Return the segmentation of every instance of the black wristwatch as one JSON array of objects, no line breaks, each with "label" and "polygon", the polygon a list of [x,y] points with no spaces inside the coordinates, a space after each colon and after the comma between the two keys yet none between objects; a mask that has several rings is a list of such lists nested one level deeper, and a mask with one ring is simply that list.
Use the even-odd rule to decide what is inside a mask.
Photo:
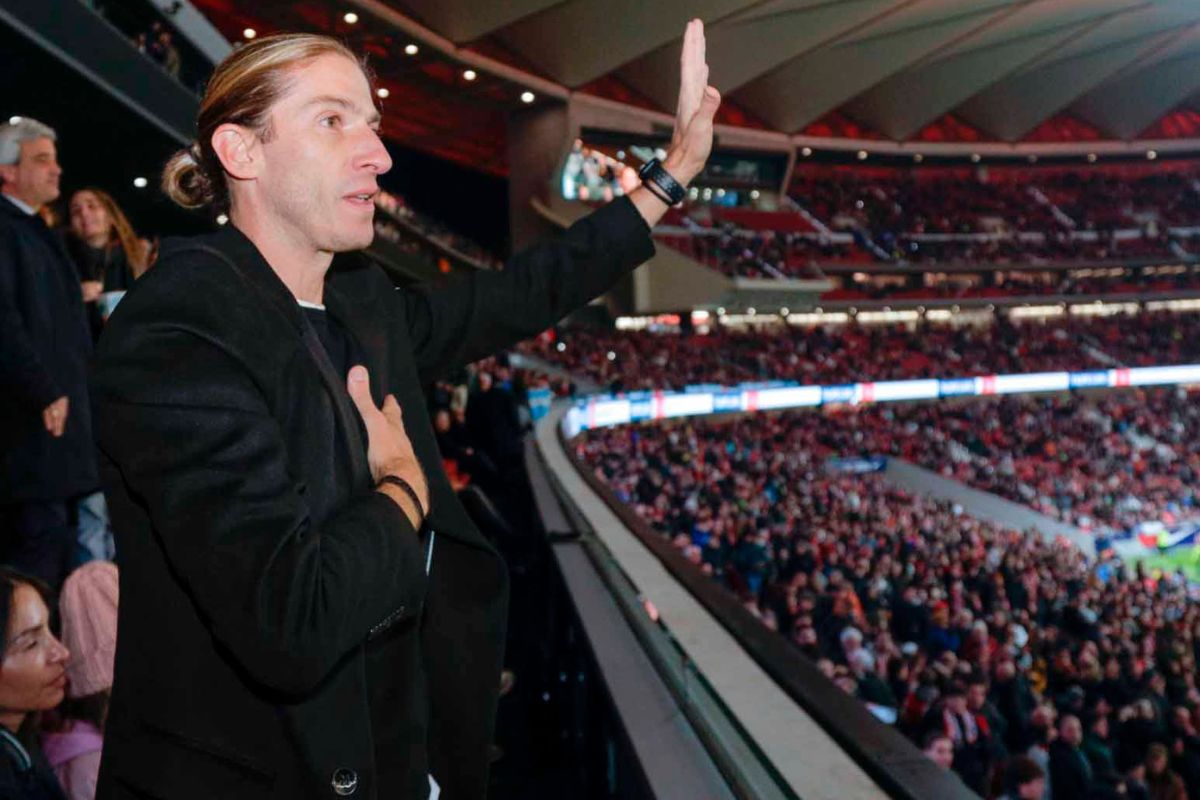
[{"label": "black wristwatch", "polygon": [[663,166],[658,158],[653,158],[641,167],[638,174],[646,188],[670,206],[681,203],[686,198],[686,190]]}]

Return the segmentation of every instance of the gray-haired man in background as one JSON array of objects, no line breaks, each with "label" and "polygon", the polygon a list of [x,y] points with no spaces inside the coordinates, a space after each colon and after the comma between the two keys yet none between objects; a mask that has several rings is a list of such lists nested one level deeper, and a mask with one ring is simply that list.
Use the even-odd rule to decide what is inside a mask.
[{"label": "gray-haired man in background", "polygon": [[[104,500],[99,488],[87,390],[87,366],[92,350],[78,275],[58,235],[48,228],[38,211],[60,195],[55,131],[32,118],[16,118],[0,126],[0,420],[0,559],[58,588],[70,567],[93,557],[111,557]],[[98,536],[101,542],[95,552],[83,552],[78,545]]]}]

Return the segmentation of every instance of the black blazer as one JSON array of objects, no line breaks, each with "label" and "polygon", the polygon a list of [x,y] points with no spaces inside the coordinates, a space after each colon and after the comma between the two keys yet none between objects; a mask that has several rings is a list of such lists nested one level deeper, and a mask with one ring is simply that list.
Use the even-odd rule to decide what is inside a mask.
[{"label": "black blazer", "polygon": [[[380,768],[404,775],[405,796],[424,797],[429,769],[449,800],[486,795],[487,750],[495,717],[507,602],[507,576],[503,563],[468,518],[443,472],[422,390],[440,375],[535,334],[594,297],[654,252],[647,225],[629,201],[622,198],[580,221],[559,238],[516,255],[502,272],[474,274],[445,288],[395,290],[380,269],[361,262],[328,273],[324,303],[363,347],[376,402],[391,391],[402,405],[406,428],[430,482],[432,506],[425,527],[437,533],[429,579],[422,542],[397,505],[372,489],[356,412],[293,297],[248,239],[231,226],[213,235],[165,246],[162,257],[121,302],[101,339],[93,381],[102,473],[122,566],[115,682],[97,797],[248,798],[375,796]],[[373,730],[384,726],[403,733],[404,748],[375,760]]]},{"label": "black blazer", "polygon": [[[93,351],[77,274],[60,237],[46,226],[40,216],[27,214],[0,194],[0,420],[0,504],[29,500],[64,499],[99,488],[87,387],[87,365]],[[63,395],[69,397],[69,414],[63,437],[53,438],[43,427],[42,410]]]}]

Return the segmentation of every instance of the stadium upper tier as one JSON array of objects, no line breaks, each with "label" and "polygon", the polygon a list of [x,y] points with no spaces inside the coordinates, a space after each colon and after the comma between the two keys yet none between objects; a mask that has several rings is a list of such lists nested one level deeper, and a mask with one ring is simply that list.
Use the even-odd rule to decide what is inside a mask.
[{"label": "stadium upper tier", "polygon": [[1191,363],[1200,361],[1200,314],[1160,312],[1097,318],[1063,318],[1015,323],[1004,316],[995,316],[991,325],[905,324],[865,325],[854,323],[822,326],[778,324],[770,328],[735,331],[717,325],[707,335],[568,328],[555,339],[545,336],[522,345],[523,350],[616,391],[675,389],[697,384],[735,385],[742,382],[782,380],[814,385],[921,378],[948,377]]},{"label": "stadium upper tier", "polygon": [[[789,196],[781,201],[742,192],[736,208],[720,203],[731,195],[722,190],[715,199],[708,190],[687,208],[675,211],[659,229],[659,241],[731,276],[751,278],[835,278],[842,284],[824,298],[999,296],[1005,295],[1164,291],[1195,288],[1195,277],[1115,270],[1104,275],[1044,268],[1167,264],[1193,261],[1200,249],[1200,170],[1194,161],[1063,167],[896,168],[804,165],[792,173]],[[875,273],[880,265],[896,265],[910,270],[883,281],[854,277],[855,272]],[[954,267],[959,273],[951,277],[928,274],[932,268]],[[1001,275],[971,275],[968,267],[1002,271]]]}]

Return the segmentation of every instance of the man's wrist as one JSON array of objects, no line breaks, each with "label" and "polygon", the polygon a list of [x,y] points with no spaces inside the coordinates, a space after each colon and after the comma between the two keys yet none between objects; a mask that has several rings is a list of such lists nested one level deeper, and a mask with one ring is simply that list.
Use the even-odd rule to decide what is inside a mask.
[{"label": "man's wrist", "polygon": [[418,509],[409,495],[397,486],[389,483],[377,485],[376,491],[389,497],[400,509],[403,514],[408,518],[414,529],[419,529],[423,522]]},{"label": "man's wrist", "polygon": [[699,171],[688,166],[684,154],[676,150],[669,151],[662,163],[663,168],[681,185],[687,188],[697,175]]}]

